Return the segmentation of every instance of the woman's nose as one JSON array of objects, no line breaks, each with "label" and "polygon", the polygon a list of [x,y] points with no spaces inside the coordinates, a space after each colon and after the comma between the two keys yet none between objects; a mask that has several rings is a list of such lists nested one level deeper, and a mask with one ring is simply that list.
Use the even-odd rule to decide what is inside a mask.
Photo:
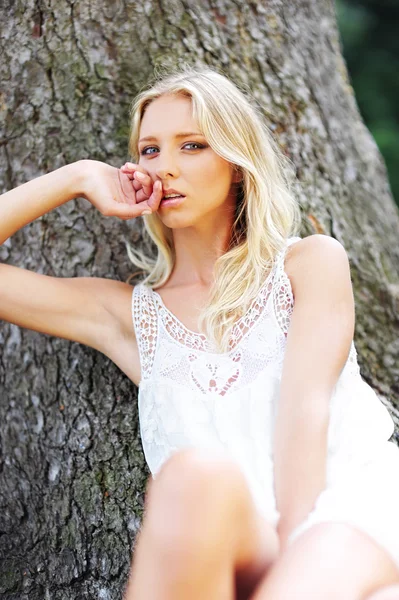
[{"label": "woman's nose", "polygon": [[179,175],[179,170],[178,166],[169,154],[168,156],[164,155],[163,156],[159,155],[157,161],[157,166],[155,172],[158,178],[163,179],[170,177],[177,178]]}]

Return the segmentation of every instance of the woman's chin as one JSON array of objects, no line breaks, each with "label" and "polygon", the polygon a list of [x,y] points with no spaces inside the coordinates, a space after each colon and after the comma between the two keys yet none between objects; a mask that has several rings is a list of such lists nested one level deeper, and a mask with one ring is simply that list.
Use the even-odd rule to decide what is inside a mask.
[{"label": "woman's chin", "polygon": [[159,210],[156,213],[164,225],[172,229],[178,229],[188,227],[195,225],[195,220],[185,211],[179,211]]}]

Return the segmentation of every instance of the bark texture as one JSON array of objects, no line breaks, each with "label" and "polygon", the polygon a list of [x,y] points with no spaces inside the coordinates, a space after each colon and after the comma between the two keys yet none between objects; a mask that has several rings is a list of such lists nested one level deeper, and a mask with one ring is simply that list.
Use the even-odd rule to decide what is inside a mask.
[{"label": "bark texture", "polygon": [[[340,48],[333,2],[326,0],[196,0],[3,0],[0,7],[1,81],[0,186],[3,191],[64,164],[83,158],[96,158],[118,166],[127,159],[128,111],[130,102],[159,65],[186,62],[219,66],[236,82],[251,89],[280,142],[297,166],[304,220],[303,235],[317,232],[331,235],[343,243],[351,260],[357,310],[355,341],[364,378],[375,388],[398,424],[399,366],[399,283],[398,210],[391,197],[385,166],[372,138],[360,118]],[[149,474],[142,451],[139,433],[135,386],[104,356],[77,344],[52,338],[2,323],[0,329],[0,597],[9,600],[120,599],[127,578],[132,548],[142,519],[145,482]],[[139,222],[126,223],[102,217],[85,200],[75,200],[17,232],[0,250],[0,260],[51,275],[62,276],[93,275],[125,280],[132,269],[127,260],[124,241],[142,244]]]}]

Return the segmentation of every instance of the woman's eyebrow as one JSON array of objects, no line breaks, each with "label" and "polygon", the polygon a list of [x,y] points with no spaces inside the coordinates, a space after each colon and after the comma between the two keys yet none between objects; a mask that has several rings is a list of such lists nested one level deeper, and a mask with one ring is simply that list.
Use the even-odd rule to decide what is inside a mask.
[{"label": "woman's eyebrow", "polygon": [[[201,136],[204,135],[199,132],[185,132],[177,134],[173,137],[177,138],[181,138],[190,136],[195,135]],[[156,140],[157,138],[154,136],[148,136],[140,139],[139,142]]]}]

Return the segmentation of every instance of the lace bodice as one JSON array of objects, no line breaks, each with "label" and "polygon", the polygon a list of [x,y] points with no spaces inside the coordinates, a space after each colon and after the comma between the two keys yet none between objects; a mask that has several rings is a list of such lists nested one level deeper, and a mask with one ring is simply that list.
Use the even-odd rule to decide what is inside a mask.
[{"label": "lace bodice", "polygon": [[[278,519],[273,486],[273,434],[287,333],[294,304],[292,288],[284,267],[287,247],[301,239],[293,236],[275,258],[272,269],[248,309],[232,328],[228,352],[220,354],[204,335],[187,329],[165,306],[160,295],[141,283],[134,287],[132,299],[133,319],[140,357],[141,379],[139,386],[139,407],[140,429],[145,456],[153,477],[171,453],[187,446],[221,447],[229,451],[241,466],[260,508],[272,523]],[[393,421],[371,388],[362,380],[357,362],[355,346],[352,341],[350,352],[331,399],[331,416],[329,430],[329,453],[328,478],[329,484],[365,452],[370,452],[374,441],[389,438],[393,431]],[[355,423],[356,435],[351,434]]]},{"label": "lace bodice", "polygon": [[[133,311],[136,330],[141,333],[137,336],[141,362],[142,376],[140,385],[154,375],[163,379],[169,378],[204,394],[217,394],[223,396],[229,391],[236,391],[240,387],[249,383],[268,365],[274,361],[280,367],[294,301],[290,281],[284,269],[286,247],[276,258],[274,265],[246,313],[234,324],[230,338],[230,352],[222,354],[217,353],[215,348],[203,334],[189,330],[164,304],[160,294],[140,284],[136,286],[133,296]],[[354,371],[358,372],[355,348],[352,344],[349,361]],[[153,371],[155,356],[158,351],[159,356],[156,375]],[[287,247],[302,238],[289,238]],[[184,360],[181,354],[183,348],[191,351],[184,351]],[[181,368],[182,359],[186,363],[185,368]]]},{"label": "lace bodice", "polygon": [[[293,298],[290,282],[284,270],[284,262],[285,250],[276,259],[273,267],[247,311],[234,325],[230,337],[230,352],[222,354],[217,353],[215,348],[203,334],[189,330],[167,309],[158,293],[142,285],[136,286],[133,297],[133,311],[136,330],[140,332],[138,343],[141,360],[142,374],[141,384],[153,376],[171,380],[205,394],[215,394],[223,396],[251,382],[271,362],[281,360],[293,304]],[[155,356],[158,352],[156,375],[154,372]],[[290,243],[297,241],[301,238],[291,238]]]}]

